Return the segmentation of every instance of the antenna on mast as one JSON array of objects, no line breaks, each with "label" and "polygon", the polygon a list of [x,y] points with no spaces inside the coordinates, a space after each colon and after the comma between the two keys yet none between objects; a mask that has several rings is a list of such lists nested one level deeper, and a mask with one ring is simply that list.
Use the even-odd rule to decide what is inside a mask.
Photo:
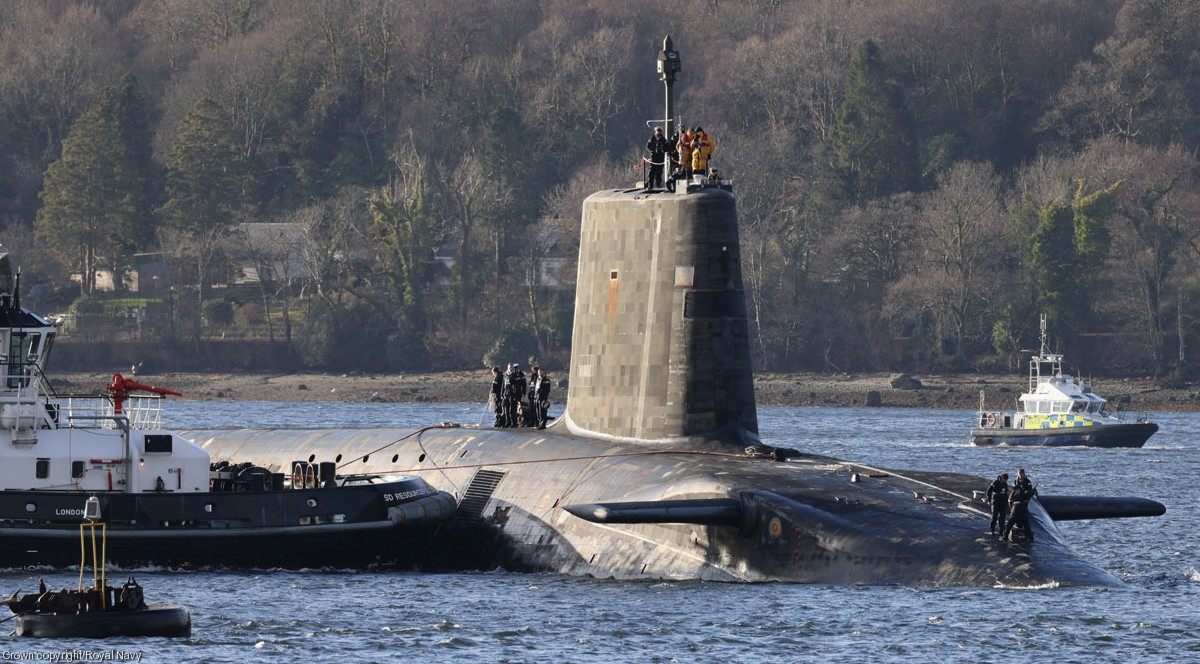
[{"label": "antenna on mast", "polygon": [[663,42],[663,49],[658,56],[657,65],[657,70],[665,86],[665,116],[664,135],[669,138],[672,134],[672,125],[674,116],[673,111],[673,86],[676,76],[681,70],[681,62],[678,52],[674,49],[672,39],[667,35]]},{"label": "antenna on mast", "polygon": [[1040,316],[1040,355],[1044,357],[1047,353],[1047,317],[1043,312]]}]

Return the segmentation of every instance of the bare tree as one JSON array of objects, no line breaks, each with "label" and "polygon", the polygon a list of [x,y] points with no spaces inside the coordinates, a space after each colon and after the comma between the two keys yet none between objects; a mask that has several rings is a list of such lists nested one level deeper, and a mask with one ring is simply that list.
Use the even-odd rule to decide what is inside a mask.
[{"label": "bare tree", "polygon": [[1072,74],[1070,81],[1057,93],[1055,107],[1045,120],[1051,129],[1081,146],[1086,139],[1107,135],[1165,148],[1175,141],[1194,148],[1200,141],[1197,110],[1194,102],[1197,73],[1195,68],[1184,63],[1194,62],[1198,54],[1197,34],[1200,29],[1200,12],[1195,3],[1147,0],[1131,0],[1122,4],[1112,35],[1097,47],[1093,56],[1081,62]]},{"label": "bare tree", "polygon": [[101,12],[91,6],[75,4],[56,7],[48,3],[25,1],[12,8],[0,39],[0,110],[9,158],[20,165],[14,173],[26,181],[15,187],[9,182],[4,189],[18,189],[1,198],[26,197],[32,199],[47,164],[57,158],[61,142],[73,122],[95,99],[99,89],[117,79],[120,54],[113,36],[114,29]]},{"label": "bare tree", "polygon": [[[894,296],[907,292],[908,298],[893,297],[891,310],[896,317],[909,318],[928,312],[936,322],[937,329],[936,339],[950,341],[954,358],[961,361],[967,349],[967,340],[991,334],[983,324],[983,315],[993,292],[1001,286],[996,249],[1003,239],[999,179],[987,164],[961,162],[939,178],[939,188],[924,197],[917,223],[919,241],[915,246],[919,256],[915,272],[901,279]],[[921,305],[913,309],[911,298]]]},{"label": "bare tree", "polygon": [[[467,325],[467,312],[474,304],[472,275],[474,236],[477,224],[482,220],[494,215],[508,206],[512,189],[501,173],[496,173],[487,168],[473,149],[468,149],[464,154],[456,155],[459,159],[449,163],[443,162],[437,166],[438,177],[457,231],[458,251],[456,262],[457,297],[456,302],[458,316],[462,325]],[[499,261],[499,233],[497,233],[495,261]],[[499,274],[499,264],[493,261],[492,274]]]},{"label": "bare tree", "polygon": [[768,38],[752,37],[733,45],[729,54],[713,62],[714,72],[709,80],[716,90],[702,90],[703,95],[728,99],[739,112],[730,114],[729,122],[738,130],[771,137],[794,133],[804,134],[806,142],[824,140],[835,120],[853,47],[850,31],[853,9],[848,2],[816,2],[810,10],[795,18],[795,25]]},{"label": "bare tree", "polygon": [[546,60],[551,64],[544,83],[534,87],[532,96],[527,102],[532,118],[531,124],[548,126],[559,132],[569,133],[584,132],[592,143],[606,148],[610,132],[609,122],[620,114],[624,100],[632,97],[623,74],[631,66],[632,54],[629,45],[633,38],[630,28],[605,26],[579,37],[569,34],[559,35],[545,46]]},{"label": "bare tree", "polygon": [[1171,301],[1180,302],[1186,290],[1194,286],[1193,277],[1187,277],[1180,271],[1200,256],[1200,186],[1195,177],[1198,164],[1193,154],[1177,145],[1164,149],[1144,147],[1108,138],[1094,141],[1077,160],[1079,172],[1102,181],[1120,181],[1112,223],[1111,260],[1115,268],[1104,271],[1114,292],[1122,297],[1100,299],[1106,306],[1120,308],[1109,312],[1108,319],[1130,315],[1139,322],[1143,347],[1153,371],[1159,375],[1167,369],[1166,338],[1178,309]]},{"label": "bare tree", "polygon": [[303,227],[303,239],[300,244],[302,250],[301,259],[306,271],[305,285],[301,290],[301,296],[320,297],[332,305],[346,291],[348,280],[365,275],[356,274],[355,263],[363,261],[368,253],[368,229],[371,222],[366,205],[369,195],[366,190],[356,187],[346,187],[337,196],[294,213],[293,220]]},{"label": "bare tree", "polygon": [[269,340],[275,342],[274,324],[270,312],[274,301],[278,301],[282,315],[284,341],[291,343],[290,293],[293,282],[299,277],[297,267],[305,250],[308,239],[305,225],[297,222],[267,223],[245,224],[229,238],[234,248],[253,262]]}]

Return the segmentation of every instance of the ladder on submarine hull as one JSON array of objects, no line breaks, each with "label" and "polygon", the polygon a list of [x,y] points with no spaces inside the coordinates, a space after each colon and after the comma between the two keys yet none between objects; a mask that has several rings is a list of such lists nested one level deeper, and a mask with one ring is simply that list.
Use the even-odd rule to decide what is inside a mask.
[{"label": "ladder on submarine hull", "polygon": [[501,480],[505,477],[506,473],[500,471],[480,469],[476,473],[465,491],[454,514],[453,519],[461,523],[472,524],[477,524],[482,522],[484,510]]}]

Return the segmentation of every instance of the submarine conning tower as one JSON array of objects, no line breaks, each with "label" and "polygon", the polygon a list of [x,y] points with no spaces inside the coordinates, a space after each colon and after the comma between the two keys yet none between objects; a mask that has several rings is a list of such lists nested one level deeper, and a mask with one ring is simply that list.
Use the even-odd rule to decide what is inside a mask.
[{"label": "submarine conning tower", "polygon": [[[571,432],[637,442],[679,443],[684,440],[722,443],[740,448],[757,440],[757,419],[749,351],[748,328],[741,270],[735,201],[731,185],[701,175],[695,183],[670,174],[667,190],[645,188],[596,192],[583,202],[568,404],[564,419]],[[656,61],[665,89],[665,109],[660,122],[667,137],[673,136],[673,83],[682,66],[669,34]]]},{"label": "submarine conning tower", "polygon": [[757,423],[734,196],[726,187],[687,187],[681,182],[677,192],[641,189],[600,191],[587,198],[583,207],[568,403],[565,420],[573,432],[649,442],[689,438],[715,440],[740,447],[757,440]]}]

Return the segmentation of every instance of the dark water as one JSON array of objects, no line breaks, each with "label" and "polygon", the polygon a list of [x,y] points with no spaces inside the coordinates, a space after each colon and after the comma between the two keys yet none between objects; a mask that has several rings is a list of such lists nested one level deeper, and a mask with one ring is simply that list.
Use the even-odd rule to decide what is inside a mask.
[{"label": "dark water", "polygon": [[[1141,450],[975,448],[965,438],[974,412],[894,409],[761,408],[760,425],[766,442],[888,467],[958,471],[989,477],[1023,465],[1044,494],[1140,495],[1164,502],[1169,512],[1160,518],[1062,523],[1060,528],[1078,552],[1128,582],[1128,590],[858,587],[680,582],[626,582],[510,573],[442,574],[349,571],[184,573],[167,570],[136,570],[151,602],[184,603],[194,616],[191,640],[33,641],[0,636],[0,661],[35,655],[117,656],[140,653],[144,661],[194,662],[273,661],[402,661],[626,662],[805,661],[902,662],[917,661],[1200,662],[1200,535],[1196,534],[1200,451],[1192,433],[1200,427],[1200,414],[1164,414],[1157,418],[1163,429]],[[171,426],[414,426],[443,421],[477,424],[483,415],[481,405],[299,404],[178,402],[169,403]],[[0,570],[0,593],[33,589],[42,575],[52,587],[75,587],[77,572]]]}]

